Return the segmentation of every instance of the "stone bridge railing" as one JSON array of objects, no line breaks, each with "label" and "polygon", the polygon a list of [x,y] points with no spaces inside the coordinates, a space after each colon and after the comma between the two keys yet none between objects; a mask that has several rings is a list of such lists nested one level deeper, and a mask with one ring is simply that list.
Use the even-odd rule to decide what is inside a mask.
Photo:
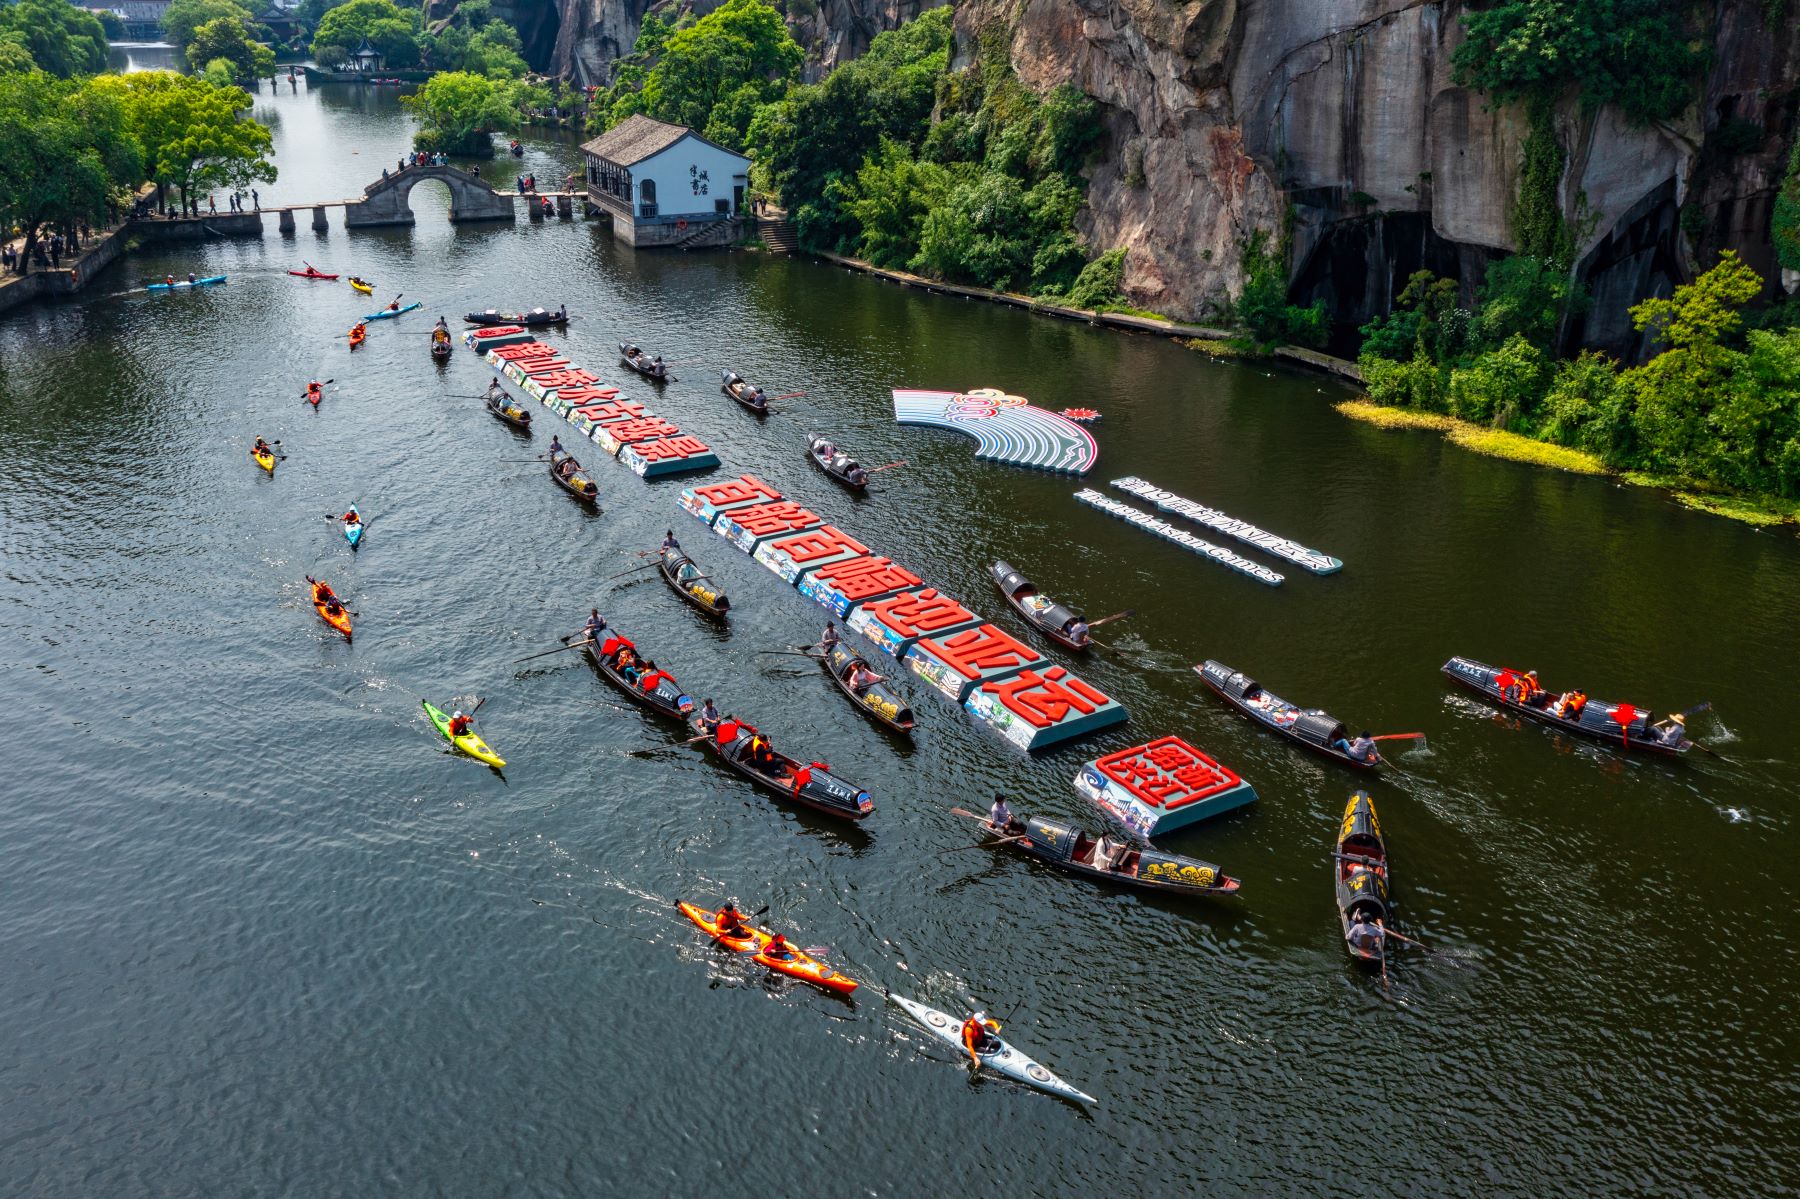
[{"label": "stone bridge railing", "polygon": [[448,187],[451,197],[449,219],[453,222],[513,220],[515,216],[514,195],[499,193],[480,178],[463,169],[450,166],[426,166],[410,165],[368,185],[361,200],[345,204],[345,228],[392,225],[412,225],[416,222],[408,200],[413,187],[428,179],[441,181]]}]

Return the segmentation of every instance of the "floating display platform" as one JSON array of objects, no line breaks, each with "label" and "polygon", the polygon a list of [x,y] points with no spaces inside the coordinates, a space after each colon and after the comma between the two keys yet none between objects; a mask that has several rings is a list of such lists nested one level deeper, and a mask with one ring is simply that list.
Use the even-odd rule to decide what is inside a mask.
[{"label": "floating display platform", "polygon": [[1112,486],[1153,503],[1161,510],[1171,512],[1317,574],[1324,575],[1340,570],[1344,564],[1341,560],[1269,532],[1249,523],[1155,486],[1134,476],[1112,480]]},{"label": "floating display platform", "polygon": [[983,387],[966,393],[895,389],[892,394],[897,423],[936,427],[963,433],[977,439],[976,459],[1081,476],[1094,467],[1099,449],[1092,435],[1079,424],[1053,412],[1030,405],[1026,398]]},{"label": "floating display platform", "polygon": [[965,708],[995,728],[1004,738],[1026,751],[1036,750],[1125,721],[1129,715],[1122,705],[1057,665],[1043,670],[1027,669],[1003,681],[987,682],[972,690],[964,700]]},{"label": "floating display platform", "polygon": [[1137,836],[1146,839],[1223,814],[1256,800],[1255,790],[1238,775],[1178,737],[1170,736],[1114,753],[1085,764],[1073,779],[1076,791],[1096,804],[1103,813]]},{"label": "floating display platform", "polygon": [[1078,501],[1136,525],[1148,532],[1235,570],[1269,586],[1279,586],[1285,577],[1268,567],[1210,543],[1167,522],[1090,488],[1074,493]]},{"label": "floating display platform", "polygon": [[478,353],[484,353],[488,350],[500,346],[535,341],[535,335],[522,327],[501,325],[469,330],[463,334],[463,339],[468,347]]}]

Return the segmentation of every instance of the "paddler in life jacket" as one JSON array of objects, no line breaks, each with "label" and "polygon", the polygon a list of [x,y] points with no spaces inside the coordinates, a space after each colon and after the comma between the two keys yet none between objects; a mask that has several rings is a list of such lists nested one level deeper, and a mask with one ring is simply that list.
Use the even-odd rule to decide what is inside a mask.
[{"label": "paddler in life jacket", "polygon": [[786,961],[793,960],[795,955],[782,933],[776,933],[764,947],[762,951],[764,955],[775,960]]},{"label": "paddler in life jacket", "polygon": [[749,936],[741,914],[732,902],[728,901],[714,916],[714,924],[719,934],[740,937]]},{"label": "paddler in life jacket", "polygon": [[303,398],[315,406],[319,404],[322,398],[322,384],[317,381],[311,381],[307,386]]},{"label": "paddler in life jacket", "polygon": [[396,312],[399,310],[399,298],[398,296],[387,305],[385,311]]},{"label": "paddler in life jacket", "polygon": [[165,276],[165,286],[173,286],[175,282],[175,277],[171,274]]},{"label": "paddler in life jacket", "polygon": [[264,455],[273,456],[274,452],[272,448],[261,436],[256,438],[253,453],[259,455]]},{"label": "paddler in life jacket", "polygon": [[997,1035],[1001,1027],[998,1021],[988,1018],[985,1011],[977,1011],[964,1022],[961,1031],[962,1044],[978,1069],[982,1064],[980,1056],[998,1051],[1000,1041]]},{"label": "paddler in life jacket", "polygon": [[348,527],[353,527],[360,524],[360,515],[356,510],[352,509],[344,513],[341,518],[342,523]]},{"label": "paddler in life jacket", "polygon": [[472,726],[472,717],[457,709],[449,721],[448,727],[451,737],[459,737],[467,734]]}]

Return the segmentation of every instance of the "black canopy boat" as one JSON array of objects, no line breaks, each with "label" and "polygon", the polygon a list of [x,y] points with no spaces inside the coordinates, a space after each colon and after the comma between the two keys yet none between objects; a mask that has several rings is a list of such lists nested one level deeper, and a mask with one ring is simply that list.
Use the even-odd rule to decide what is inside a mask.
[{"label": "black canopy boat", "polygon": [[766,398],[758,390],[733,371],[723,370],[722,375],[721,391],[747,409],[759,415],[766,415],[769,411]]},{"label": "black canopy boat", "polygon": [[443,331],[443,337],[436,336],[438,331],[434,330],[434,334],[430,348],[430,353],[434,361],[442,362],[446,361],[452,356],[453,346],[447,331]]},{"label": "black canopy boat", "polygon": [[1539,722],[1624,749],[1673,757],[1685,755],[1693,744],[1683,736],[1667,742],[1651,724],[1651,712],[1627,703],[1614,704],[1582,698],[1572,714],[1557,693],[1546,691],[1531,682],[1529,674],[1495,667],[1461,657],[1453,657],[1441,667],[1442,674],[1478,693],[1498,707],[1521,714]]},{"label": "black canopy boat", "polygon": [[565,305],[554,311],[539,307],[523,313],[503,312],[491,309],[478,313],[466,313],[463,319],[466,323],[479,326],[517,325],[525,327],[538,327],[568,323],[569,319]]},{"label": "black canopy boat", "polygon": [[598,491],[597,484],[572,455],[565,453],[550,455],[550,472],[554,481],[577,499],[590,507],[598,508]]},{"label": "black canopy boat", "polygon": [[1333,746],[1337,740],[1349,741],[1350,737],[1343,723],[1321,709],[1303,709],[1266,691],[1253,679],[1217,661],[1207,660],[1204,664],[1193,667],[1207,687],[1255,722],[1263,725],[1314,751],[1357,769],[1374,770],[1380,763],[1379,755],[1367,762]]},{"label": "black canopy boat", "polygon": [[484,398],[484,404],[494,416],[516,429],[529,434],[532,428],[530,412],[503,392],[491,388]]},{"label": "black canopy boat", "polygon": [[873,682],[859,690],[853,689],[848,680],[852,668],[858,664],[869,666],[865,658],[845,648],[840,644],[826,654],[814,654],[836,685],[860,711],[887,729],[910,736],[915,724],[914,714],[903,698],[883,682]]},{"label": "black canopy boat", "polygon": [[1360,791],[1352,796],[1344,811],[1333,859],[1334,885],[1346,947],[1355,958],[1379,967],[1385,962],[1386,944],[1385,930],[1368,948],[1352,944],[1348,934],[1360,915],[1371,926],[1379,921],[1383,930],[1391,922],[1390,879],[1386,848],[1370,795]]},{"label": "black canopy boat", "polygon": [[[730,717],[720,723],[717,734],[708,734],[697,714],[688,716],[688,724],[695,734],[704,736],[704,744],[724,765],[780,798],[799,803],[826,814],[852,820],[863,820],[875,809],[870,794],[829,773],[823,765],[806,765],[766,747],[762,759],[752,759],[752,740],[762,735],[756,728]],[[806,780],[796,785],[796,778],[804,771]]]},{"label": "black canopy boat", "polygon": [[868,473],[859,463],[822,436],[808,434],[808,455],[815,465],[840,484],[852,491],[865,492],[868,484]]},{"label": "black canopy boat", "polygon": [[[991,842],[994,847],[1005,845],[1064,870],[1098,880],[1172,895],[1211,896],[1235,894],[1241,884],[1213,864],[1108,837],[1106,850],[1102,850],[1100,841],[1078,826],[1041,817],[1016,816],[1004,835],[1012,839]],[[986,823],[986,817],[959,807],[954,812]],[[988,832],[1001,835],[989,826]]]},{"label": "black canopy boat", "polygon": [[1091,643],[1084,631],[1078,640],[1068,629],[1077,621],[1085,625],[1085,619],[1066,607],[1056,603],[1042,594],[1030,580],[1003,559],[992,564],[989,571],[995,583],[1012,607],[1030,624],[1045,636],[1068,649],[1083,652]]},{"label": "black canopy boat", "polygon": [[666,364],[646,353],[641,348],[629,343],[619,343],[621,364],[650,381],[660,384],[671,381]]},{"label": "black canopy boat", "polygon": [[668,585],[692,605],[708,615],[721,618],[725,617],[730,607],[729,598],[691,558],[678,548],[667,547],[660,550],[657,566],[660,575]]},{"label": "black canopy boat", "polygon": [[[656,671],[656,682],[650,690],[644,689],[637,678],[626,674],[622,664],[620,650],[628,650],[631,655],[629,663],[635,668],[641,665],[635,646],[616,629],[609,627],[600,634],[600,645],[594,645],[590,640],[583,650],[599,673],[638,704],[660,715],[684,723],[695,706],[694,702],[666,672]],[[609,645],[613,645],[613,652],[602,653]]]}]

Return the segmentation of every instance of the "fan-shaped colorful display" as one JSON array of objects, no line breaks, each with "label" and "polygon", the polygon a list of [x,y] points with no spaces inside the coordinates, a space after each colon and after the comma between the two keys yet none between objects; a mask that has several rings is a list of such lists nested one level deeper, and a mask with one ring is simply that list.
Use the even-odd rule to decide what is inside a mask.
[{"label": "fan-shaped colorful display", "polygon": [[1087,430],[1068,418],[1031,405],[1024,397],[1005,393],[990,387],[964,393],[897,389],[892,392],[896,419],[899,423],[930,426],[964,433],[977,439],[976,458],[1036,469],[1080,475],[1093,468],[1098,456],[1097,443]]}]

